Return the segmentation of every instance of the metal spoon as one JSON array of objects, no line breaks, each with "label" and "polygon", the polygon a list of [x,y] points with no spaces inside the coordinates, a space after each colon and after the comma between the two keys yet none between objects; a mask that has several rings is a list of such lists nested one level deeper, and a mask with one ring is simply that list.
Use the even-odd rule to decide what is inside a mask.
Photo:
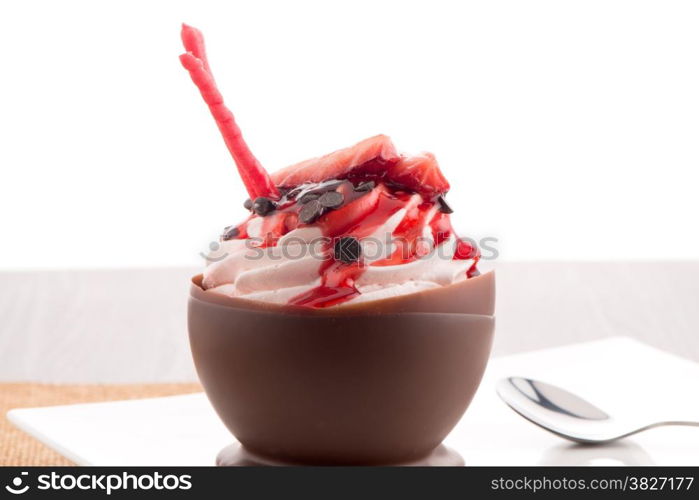
[{"label": "metal spoon", "polygon": [[520,415],[531,422],[563,438],[580,443],[594,444],[609,442],[656,427],[667,425],[699,426],[698,421],[664,421],[651,423],[641,422],[620,422],[578,396],[558,387],[531,379],[516,377],[509,377],[499,381],[496,390],[501,399]]}]

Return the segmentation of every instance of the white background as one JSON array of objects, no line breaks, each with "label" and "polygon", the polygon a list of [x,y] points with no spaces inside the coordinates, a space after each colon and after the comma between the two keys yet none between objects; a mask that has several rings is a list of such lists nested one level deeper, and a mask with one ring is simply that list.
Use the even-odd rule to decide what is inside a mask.
[{"label": "white background", "polygon": [[509,259],[606,259],[691,258],[699,255],[697,175],[699,160],[699,1],[535,1],[171,2],[4,1],[0,6],[0,268],[146,266],[202,263],[198,255],[224,226],[244,218],[244,190],[207,110],[180,63],[179,23],[183,20],[204,30],[214,73],[253,150],[270,170],[341,147],[377,133],[390,134],[401,150],[435,152],[453,186],[449,198],[456,210],[455,223],[464,236],[498,236],[502,257]]}]

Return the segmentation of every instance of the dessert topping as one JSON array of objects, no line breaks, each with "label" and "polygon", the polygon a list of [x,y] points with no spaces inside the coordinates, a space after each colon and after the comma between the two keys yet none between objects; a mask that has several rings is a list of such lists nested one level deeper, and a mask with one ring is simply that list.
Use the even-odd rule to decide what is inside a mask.
[{"label": "dessert topping", "polygon": [[221,236],[221,240],[223,241],[227,241],[238,237],[240,233],[240,230],[235,226],[227,226],[224,230],[223,234]]},{"label": "dessert topping", "polygon": [[336,239],[334,246],[334,259],[349,264],[358,261],[361,256],[361,246],[358,240],[353,237],[344,237]]},{"label": "dessert topping", "polygon": [[355,191],[360,192],[366,192],[370,191],[375,188],[376,183],[373,181],[364,181],[366,182],[362,182],[355,187]]},{"label": "dessert topping", "polygon": [[453,210],[447,202],[444,196],[445,195],[439,195],[436,200],[436,202],[440,211],[441,212],[445,214],[452,214]]},{"label": "dessert topping", "polygon": [[[332,239],[322,245],[324,259],[312,288],[288,299],[288,303],[310,307],[330,307],[357,297],[367,272],[410,263],[430,254],[432,248],[448,243],[453,252],[448,258],[462,262],[453,263],[468,277],[477,276],[480,253],[476,246],[455,236],[449,217],[453,211],[444,197],[450,187],[431,153],[408,156],[398,154],[390,138],[378,134],[353,146],[287,167],[269,175],[252,153],[244,140],[232,114],[226,106],[214,80],[205,52],[203,37],[196,29],[183,24],[182,39],[186,52],[179,57],[209,108],[238,169],[249,195],[243,206],[253,214],[242,225],[225,227],[221,241],[237,238],[260,238],[260,248],[274,247],[286,235],[299,228],[299,224],[311,224],[318,221],[317,227],[303,233],[314,235],[318,229],[323,237]],[[392,237],[389,255],[374,257],[359,241],[376,233],[383,239],[383,231]],[[229,268],[214,263],[209,269],[230,272]]]},{"label": "dessert topping", "polygon": [[344,201],[344,196],[340,193],[336,191],[327,191],[320,196],[318,200],[323,207],[331,209],[335,209],[341,206]]},{"label": "dessert topping", "polygon": [[302,223],[309,224],[315,221],[323,212],[323,208],[318,199],[312,199],[304,204],[299,213],[299,219]]},{"label": "dessert topping", "polygon": [[308,202],[319,198],[319,193],[315,192],[307,192],[300,197],[298,201],[299,203],[304,204]]},{"label": "dessert topping", "polygon": [[253,203],[252,208],[255,214],[263,217],[273,212],[277,208],[274,202],[268,198],[264,197],[257,197]]},{"label": "dessert topping", "polygon": [[180,56],[181,64],[189,73],[192,80],[199,90],[211,113],[222,135],[228,149],[234,160],[251,199],[263,196],[275,199],[280,199],[280,193],[268,174],[251,151],[245,141],[231,111],[225,106],[223,98],[215,83],[206,55],[203,37],[200,31],[183,23],[181,33],[182,41],[186,52]]}]

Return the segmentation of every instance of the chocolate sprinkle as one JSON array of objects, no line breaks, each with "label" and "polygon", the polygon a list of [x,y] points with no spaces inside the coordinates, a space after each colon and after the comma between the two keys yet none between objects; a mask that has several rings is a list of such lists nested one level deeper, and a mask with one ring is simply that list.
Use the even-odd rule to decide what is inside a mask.
[{"label": "chocolate sprinkle", "polygon": [[268,198],[262,197],[257,197],[254,202],[252,206],[253,210],[256,214],[264,217],[275,210],[276,206],[273,201]]},{"label": "chocolate sprinkle", "polygon": [[248,210],[252,210],[253,206],[253,201],[249,198],[245,200],[244,204],[244,208]]},{"label": "chocolate sprinkle", "polygon": [[308,202],[319,198],[319,194],[315,192],[307,192],[298,199],[298,203],[304,204]]},{"label": "chocolate sprinkle", "polygon": [[346,263],[352,263],[358,261],[361,255],[361,246],[358,240],[353,237],[341,237],[343,238],[336,239],[334,245],[334,259]]},{"label": "chocolate sprinkle", "polygon": [[329,191],[322,194],[318,200],[320,204],[324,207],[331,209],[335,209],[339,207],[343,204],[344,200],[344,196],[340,193],[336,191]]},{"label": "chocolate sprinkle", "polygon": [[240,233],[238,227],[234,226],[229,226],[224,229],[223,235],[222,233],[221,238],[222,241],[227,241],[238,237]]},{"label": "chocolate sprinkle", "polygon": [[315,221],[323,212],[323,208],[318,200],[314,199],[304,204],[299,213],[299,218],[302,223],[309,224]]},{"label": "chocolate sprinkle", "polygon": [[439,195],[436,201],[438,205],[439,210],[443,213],[448,214],[452,214],[453,210],[446,201],[446,200],[443,195]]},{"label": "chocolate sprinkle", "polygon": [[362,192],[371,191],[376,185],[377,184],[373,181],[366,181],[361,183],[355,187],[355,191]]},{"label": "chocolate sprinkle", "polygon": [[324,192],[330,190],[334,190],[346,181],[341,179],[334,179],[330,180],[324,181],[318,184],[316,189],[320,192]]}]

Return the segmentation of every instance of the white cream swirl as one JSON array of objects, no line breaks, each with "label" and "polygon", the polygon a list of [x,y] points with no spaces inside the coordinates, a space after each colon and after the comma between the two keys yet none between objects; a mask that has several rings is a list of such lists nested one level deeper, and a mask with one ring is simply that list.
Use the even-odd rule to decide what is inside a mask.
[{"label": "white cream swirl", "polygon": [[[210,256],[211,264],[205,269],[203,284],[206,289],[229,296],[278,304],[288,303],[291,299],[320,285],[323,234],[319,228],[311,226],[295,229],[280,238],[276,246],[264,248],[253,247],[250,240],[236,239],[223,242],[216,254]],[[408,205],[392,215],[368,237],[361,239],[362,253],[366,268],[354,283],[359,295],[339,305],[377,300],[448,285],[464,279],[469,268],[474,264],[474,260],[452,260],[458,240],[452,235],[435,248],[428,225],[421,241],[431,247],[424,256],[406,263],[380,266],[372,264],[391,255],[394,249],[390,241],[395,230],[404,218],[411,205]],[[252,218],[247,225],[248,236],[253,239],[261,236],[261,218]],[[429,216],[428,221],[435,215],[436,211]]]}]

